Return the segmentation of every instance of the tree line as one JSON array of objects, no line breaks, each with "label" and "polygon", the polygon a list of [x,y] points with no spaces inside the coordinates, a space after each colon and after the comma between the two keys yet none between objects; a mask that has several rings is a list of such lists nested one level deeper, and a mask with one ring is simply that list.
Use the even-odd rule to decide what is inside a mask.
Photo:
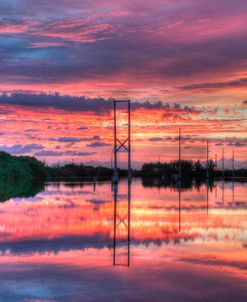
[{"label": "tree line", "polygon": [[[36,179],[40,180],[51,179],[74,178],[79,178],[85,180],[110,180],[113,175],[113,169],[100,166],[96,167],[85,165],[81,163],[75,164],[77,163],[49,166],[33,157],[25,156],[13,156],[5,152],[0,152],[0,180]],[[193,161],[183,160],[181,161],[172,161],[168,163],[145,163],[140,170],[133,170],[131,175],[146,178],[159,178],[165,181],[176,180],[178,179],[179,171],[180,169],[182,179],[194,179],[200,181],[207,179],[211,181],[220,177],[247,177],[247,169],[234,170],[234,176],[232,171],[227,169],[223,171],[221,170],[217,170],[214,162],[210,160],[207,165],[203,164],[199,161]],[[119,169],[118,171],[119,177],[127,177],[127,170]]]}]

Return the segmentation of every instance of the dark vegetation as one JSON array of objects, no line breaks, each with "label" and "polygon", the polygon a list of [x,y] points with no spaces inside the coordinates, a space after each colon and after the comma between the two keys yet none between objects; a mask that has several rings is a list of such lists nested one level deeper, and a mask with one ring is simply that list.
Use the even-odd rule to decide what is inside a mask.
[{"label": "dark vegetation", "polygon": [[0,202],[3,202],[8,200],[11,198],[24,198],[33,197],[40,192],[44,190],[45,185],[44,181],[38,180],[23,179],[15,180],[5,180],[1,179],[0,184]]},{"label": "dark vegetation", "polygon": [[[57,165],[52,167],[47,166],[43,163],[33,157],[23,156],[13,156],[4,152],[0,152],[0,203],[12,198],[24,198],[34,196],[45,188],[45,180],[53,181],[59,185],[59,180],[68,181],[67,185],[72,186],[71,180],[89,181],[96,180],[110,180],[113,174],[113,170],[109,168],[88,166],[81,164],[68,164],[61,166]],[[178,184],[179,162],[176,161],[168,163],[152,163],[144,164],[140,171],[134,170],[132,172],[133,177],[142,177],[142,182],[144,186],[153,186],[158,187],[169,186],[177,189]],[[209,162],[208,172],[206,167],[199,162],[185,161],[181,161],[181,178],[180,187],[185,190],[194,187],[200,187],[208,178],[209,188],[213,187],[213,181],[218,178],[222,178],[223,172],[219,170],[215,170],[215,166],[213,162]],[[247,177],[247,169],[234,170],[234,176],[238,178],[238,181],[246,181]],[[231,180],[233,174],[231,170],[225,170],[224,173],[225,180]],[[119,169],[119,177],[127,177],[127,171]]]},{"label": "dark vegetation", "polygon": [[17,157],[4,152],[0,152],[0,202],[3,202],[11,198],[19,197],[20,198],[35,196],[39,192],[43,190],[44,186],[44,180],[46,176],[46,169],[43,163],[32,157],[21,156]]},{"label": "dark vegetation", "polygon": [[[179,161],[173,161],[169,163],[150,163],[144,164],[141,171],[141,175],[144,177],[151,178],[155,177],[156,178],[162,178],[165,180],[177,180],[179,173]],[[180,166],[181,164],[181,178],[186,179],[196,179],[200,180],[204,179],[208,174],[208,178],[212,179],[215,175],[214,170],[215,166],[213,161],[210,161],[208,167],[208,172],[206,167],[201,164],[200,161],[193,162],[189,161],[182,160]]]},{"label": "dark vegetation", "polygon": [[[60,166],[58,165],[50,167],[46,167],[46,177],[49,179],[59,180],[60,179],[66,179],[75,178],[73,179],[79,178],[85,180],[108,180],[112,178],[113,174],[113,170],[109,168],[98,166],[100,167],[94,167],[81,164],[65,164],[67,165]],[[118,172],[120,177],[125,177],[127,176],[127,172],[128,171],[119,169]]]},{"label": "dark vegetation", "polygon": [[[58,165],[52,166],[46,166],[45,164],[33,157],[23,156],[13,156],[4,152],[0,152],[0,181],[17,181],[21,180],[30,181],[54,180],[79,178],[83,180],[108,180],[112,178],[113,170],[105,167],[94,167],[81,164],[66,164],[62,166]],[[194,180],[198,182],[205,181],[206,177],[210,181],[223,176],[223,171],[217,170],[216,171],[214,161],[209,161],[208,168],[199,161],[194,162],[190,161],[181,161],[181,178],[184,182]],[[168,163],[145,163],[140,171],[135,170],[131,171],[133,176],[142,177],[148,179],[152,179],[157,178],[169,182],[178,180],[179,166],[179,161],[175,161]],[[247,169],[242,169],[234,171],[234,177],[247,177]],[[224,170],[224,177],[231,178],[233,175],[231,170]],[[119,177],[127,177],[127,171],[125,170],[119,169]]]},{"label": "dark vegetation", "polygon": [[13,156],[5,152],[0,152],[0,179],[5,181],[9,180],[11,181],[24,180],[36,180],[34,179],[40,180],[45,179],[46,175],[46,168],[44,164],[38,160],[33,157],[23,156]]}]

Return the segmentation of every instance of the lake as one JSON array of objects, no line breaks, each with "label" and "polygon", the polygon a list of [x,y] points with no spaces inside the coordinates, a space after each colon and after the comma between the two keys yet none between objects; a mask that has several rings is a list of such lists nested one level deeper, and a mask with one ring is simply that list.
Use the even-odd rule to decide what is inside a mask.
[{"label": "lake", "polygon": [[126,181],[121,181],[115,193],[110,182],[94,183],[67,182],[47,183],[35,196],[11,198],[0,204],[0,301],[7,302],[72,301],[123,301],[158,302],[169,301],[196,302],[200,301],[225,302],[247,301],[247,183],[217,182],[210,189],[205,185],[179,189],[175,187],[156,186],[144,183],[139,179],[134,179],[130,187]]}]

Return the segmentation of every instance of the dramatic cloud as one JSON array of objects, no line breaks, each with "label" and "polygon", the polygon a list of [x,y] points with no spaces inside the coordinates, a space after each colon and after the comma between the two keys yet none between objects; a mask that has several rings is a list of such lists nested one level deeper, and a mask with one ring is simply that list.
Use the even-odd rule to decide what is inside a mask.
[{"label": "dramatic cloud", "polygon": [[[126,96],[145,99],[153,99],[170,97],[174,101],[175,96],[184,98],[184,92],[216,89],[221,91],[235,87],[246,88],[245,66],[247,46],[246,14],[247,4],[245,0],[230,1],[232,0],[207,1],[197,0],[173,1],[144,1],[140,0],[108,1],[103,4],[101,0],[92,1],[51,1],[42,1],[37,5],[27,0],[16,0],[14,4],[4,0],[1,4],[0,29],[1,67],[0,75],[1,79],[0,90],[22,89],[40,91],[48,91],[61,90],[65,93],[74,92],[81,95],[98,96]],[[189,94],[186,99],[190,99]]]},{"label": "dramatic cloud", "polygon": [[96,98],[92,99],[84,97],[62,96],[57,93],[55,94],[44,94],[46,93],[38,94],[34,94],[17,93],[10,95],[4,94],[0,96],[0,104],[11,105],[15,105],[27,107],[47,108],[55,108],[68,111],[84,111],[93,112],[108,111],[112,108],[113,100],[106,100],[102,98]]},{"label": "dramatic cloud", "polygon": [[[1,144],[14,154],[35,154],[46,157],[52,161],[73,159],[80,161],[80,155],[90,162],[110,162],[111,152],[97,153],[90,153],[88,148],[98,148],[111,145],[113,124],[113,99],[130,99],[133,147],[133,162],[138,162],[139,166],[144,161],[157,159],[157,154],[166,154],[166,160],[176,159],[178,128],[182,128],[182,139],[185,157],[204,160],[206,139],[210,141],[212,155],[225,147],[226,157],[230,156],[233,146],[236,150],[236,157],[244,163],[246,155],[245,139],[247,126],[246,107],[247,67],[246,69],[247,37],[247,0],[173,0],[154,1],[150,0],[103,1],[99,0],[91,1],[61,0],[47,1],[16,0],[12,1],[2,0],[0,6],[0,110]],[[23,148],[25,145],[36,145],[36,147]]]},{"label": "dramatic cloud", "polygon": [[[11,95],[5,94],[0,95],[0,104],[5,105],[19,106],[35,108],[51,108],[60,109],[65,111],[78,112],[94,112],[99,114],[103,114],[108,113],[113,109],[113,99],[96,98],[78,97],[71,96],[67,95],[63,96],[58,93],[52,94],[44,94],[46,93],[37,94],[29,93],[31,94],[21,93],[9,94]],[[209,112],[215,112],[216,109],[197,108],[193,106],[185,106],[180,104],[174,103],[162,103],[161,101],[153,102],[145,101],[147,102],[141,102],[131,101],[131,109],[134,110],[146,109],[147,110],[163,110],[165,111],[164,115],[174,115],[174,113],[187,114],[197,114]],[[83,127],[79,130],[85,130],[85,127]],[[124,105],[118,107],[123,108]]]}]

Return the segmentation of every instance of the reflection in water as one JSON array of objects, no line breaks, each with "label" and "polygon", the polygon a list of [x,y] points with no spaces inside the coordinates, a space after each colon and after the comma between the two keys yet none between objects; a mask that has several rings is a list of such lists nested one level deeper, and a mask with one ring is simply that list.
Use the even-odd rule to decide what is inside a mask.
[{"label": "reflection in water", "polygon": [[178,196],[179,202],[179,220],[178,218],[179,224],[179,231],[181,231],[181,183],[179,180],[179,188],[178,193],[179,191],[179,198]]},{"label": "reflection in water", "polygon": [[205,184],[199,187],[144,187],[140,180],[134,180],[131,186],[125,181],[119,183],[117,190],[112,190],[110,183],[97,183],[94,190],[94,183],[48,183],[43,191],[32,197],[13,198],[0,206],[0,279],[0,295],[7,301],[110,301],[145,301],[164,302],[164,297],[169,301],[217,301],[246,301],[247,263],[246,249],[247,243],[247,183],[217,183],[213,186]]},{"label": "reflection in water", "polygon": [[113,266],[130,266],[130,244],[131,210],[131,182],[126,183],[128,192],[127,195],[127,200],[123,202],[124,206],[119,207],[118,202],[118,184],[114,184],[114,230],[113,253]]},{"label": "reflection in water", "polygon": [[224,206],[224,202],[226,201],[224,201],[225,197],[224,193],[225,187],[225,183],[223,179],[222,182],[222,208]]},{"label": "reflection in water", "polygon": [[5,180],[1,179],[0,182],[0,202],[4,202],[10,199],[11,198],[16,198],[33,197],[43,190],[44,190],[44,182],[36,180],[31,181],[28,179],[20,179],[15,181],[11,180]]},{"label": "reflection in water", "polygon": [[[186,237],[194,240],[204,237],[206,228],[214,228],[214,240],[221,237],[217,236],[217,230],[225,230],[230,238],[232,229],[240,229],[245,226],[243,218],[245,217],[247,204],[246,199],[247,185],[227,183],[223,185],[218,184],[211,190],[208,185],[202,186],[199,190],[195,189],[189,190],[182,187],[144,188],[139,181],[135,181],[132,186],[124,182],[119,184],[118,190],[114,190],[112,195],[110,184],[106,183],[98,184],[96,192],[92,190],[91,184],[51,183],[47,185],[46,190],[31,198],[15,198],[1,206],[0,212],[2,227],[6,232],[5,237],[0,236],[0,244],[13,241],[18,238],[24,240],[60,241],[67,236],[66,241],[74,241],[78,237],[80,242],[82,235],[86,237],[88,242],[91,237],[93,242],[97,239],[97,244],[105,242],[107,246],[111,246],[110,242],[114,242],[115,249],[122,246],[130,241],[130,217],[132,216],[131,230],[133,243],[166,241],[175,238],[180,241]],[[215,190],[221,190],[220,196],[226,196],[224,204],[215,194]],[[236,217],[233,223],[228,217]],[[133,191],[133,202],[131,202],[131,191]],[[237,186],[237,193],[235,197],[235,186]],[[22,232],[17,232],[20,225]],[[207,240],[212,235],[207,233]],[[114,211],[114,219],[111,218]],[[132,213],[130,216],[130,208]]]}]

